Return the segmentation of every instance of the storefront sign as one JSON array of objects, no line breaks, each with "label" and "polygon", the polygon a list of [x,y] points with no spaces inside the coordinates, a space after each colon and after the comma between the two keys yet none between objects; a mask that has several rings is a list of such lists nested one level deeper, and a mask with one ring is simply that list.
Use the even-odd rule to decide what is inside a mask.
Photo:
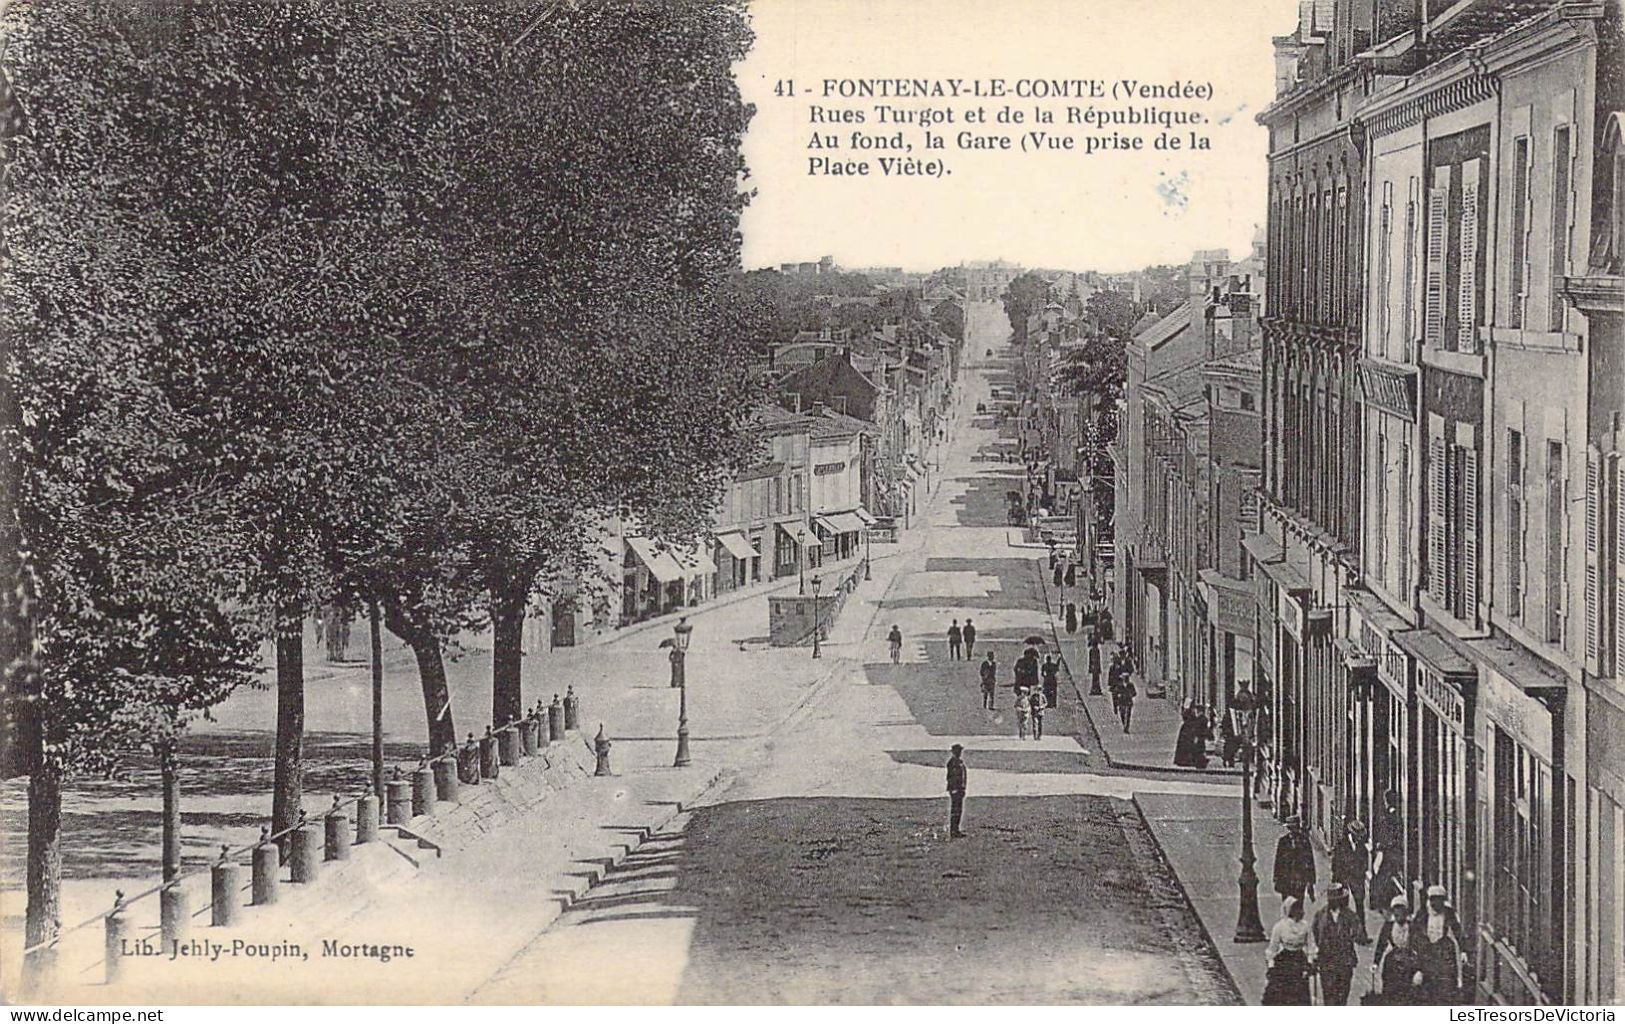
[{"label": "storefront sign", "polygon": [[1251,594],[1215,588],[1217,605],[1215,621],[1219,628],[1234,635],[1252,637],[1254,632],[1254,621],[1256,606]]},{"label": "storefront sign", "polygon": [[1435,710],[1442,719],[1453,725],[1459,730],[1465,727],[1465,701],[1458,689],[1437,672],[1424,665],[1419,667],[1418,678],[1418,693],[1425,703]]},{"label": "storefront sign", "polygon": [[1244,535],[1257,533],[1261,531],[1260,512],[1260,501],[1258,491],[1251,489],[1241,491],[1240,500],[1240,522]]},{"label": "storefront sign", "polygon": [[1282,627],[1296,640],[1301,641],[1304,635],[1301,604],[1292,597],[1290,592],[1284,588],[1279,588],[1277,594],[1277,614]]},{"label": "storefront sign", "polygon": [[1516,739],[1521,745],[1549,763],[1553,760],[1552,743],[1553,720],[1551,715],[1541,703],[1529,696],[1492,668],[1485,672],[1486,686],[1480,691],[1480,705],[1483,720],[1491,722]]}]

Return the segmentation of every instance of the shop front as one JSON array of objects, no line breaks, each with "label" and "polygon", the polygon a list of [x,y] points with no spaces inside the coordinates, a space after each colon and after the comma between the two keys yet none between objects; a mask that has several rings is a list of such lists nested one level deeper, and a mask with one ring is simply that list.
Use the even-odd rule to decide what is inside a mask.
[{"label": "shop front", "polygon": [[1311,808],[1305,773],[1306,745],[1309,727],[1306,685],[1309,660],[1307,610],[1311,589],[1306,575],[1286,561],[1260,562],[1259,568],[1267,579],[1274,599],[1274,616],[1276,627],[1276,676],[1273,694],[1272,718],[1275,724],[1275,796],[1277,815],[1283,819],[1296,813],[1308,821]]},{"label": "shop front", "polygon": [[[1372,662],[1372,683],[1363,713],[1367,722],[1359,734],[1356,813],[1370,825],[1373,848],[1388,850],[1399,862],[1390,866],[1392,876],[1405,880],[1414,876],[1414,860],[1408,857],[1407,837],[1415,832],[1413,808],[1416,788],[1412,767],[1414,688],[1413,662],[1394,637],[1412,627],[1374,596],[1358,592],[1350,592],[1350,632],[1354,639],[1352,648]],[[1391,820],[1386,813],[1388,794],[1394,794],[1399,814]]]},{"label": "shop front", "polygon": [[1399,633],[1395,641],[1416,661],[1416,743],[1417,801],[1413,847],[1417,858],[1410,878],[1413,890],[1443,884],[1465,927],[1471,927],[1477,912],[1474,857],[1477,835],[1477,759],[1472,730],[1477,683],[1477,669],[1436,632],[1426,628]]},{"label": "shop front", "polygon": [[1480,898],[1477,945],[1478,983],[1486,1001],[1524,1005],[1563,1000],[1565,922],[1571,907],[1565,879],[1568,854],[1565,787],[1564,719],[1567,691],[1565,680],[1522,649],[1482,642],[1482,682],[1478,697],[1477,742],[1484,755],[1484,792],[1480,793]]}]

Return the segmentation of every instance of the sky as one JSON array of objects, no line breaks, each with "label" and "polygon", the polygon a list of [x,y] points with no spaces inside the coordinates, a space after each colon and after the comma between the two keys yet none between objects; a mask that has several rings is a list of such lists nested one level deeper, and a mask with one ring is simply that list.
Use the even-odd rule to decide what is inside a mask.
[{"label": "sky", "polygon": [[[1253,118],[1274,97],[1271,38],[1295,27],[1297,3],[1288,0],[752,0],[755,48],[735,70],[744,98],[758,109],[743,146],[755,195],[742,220],[746,269],[831,255],[841,266],[900,266],[914,271],[997,257],[1036,268],[1123,271],[1158,263],[1184,263],[1195,249],[1229,248],[1235,258],[1245,254],[1264,215],[1266,133]],[[1211,83],[1212,98],[1176,105],[1206,114],[1211,151],[1156,151],[1153,129],[1139,152],[990,152],[958,148],[958,132],[1019,138],[1028,130],[1096,136],[1111,129],[1031,123],[1034,99],[824,99],[825,79],[1006,80],[1070,80]],[[911,110],[954,108],[956,122],[936,128],[947,149],[899,154],[850,149],[852,130],[885,136],[895,129],[873,123],[875,102]],[[938,178],[879,175],[879,156],[940,157],[952,173]],[[809,175],[809,159],[822,156],[835,161],[868,160],[870,176]],[[866,112],[865,125],[811,125],[811,106]],[[997,124],[993,118],[1005,102],[1027,116],[1023,125]],[[841,148],[821,152],[807,148],[814,134],[836,136]],[[1061,119],[1067,106],[1114,105],[1087,99],[1046,101]],[[987,124],[963,124],[963,107],[986,109]],[[1128,106],[1177,108],[1158,99],[1135,99]],[[795,97],[774,94],[784,80],[795,82]]]}]

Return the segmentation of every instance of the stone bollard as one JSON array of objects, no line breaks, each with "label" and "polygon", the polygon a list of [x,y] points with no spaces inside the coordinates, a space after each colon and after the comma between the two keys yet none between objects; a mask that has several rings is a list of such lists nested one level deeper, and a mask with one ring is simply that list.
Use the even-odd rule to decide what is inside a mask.
[{"label": "stone bollard", "polygon": [[333,805],[324,818],[324,859],[328,861],[338,861],[350,859],[350,819],[341,805],[340,797],[335,794]]},{"label": "stone bollard", "polygon": [[536,730],[536,740],[538,752],[551,744],[550,718],[547,707],[539,700],[532,717]]},{"label": "stone bollard", "polygon": [[411,783],[398,777],[386,783],[386,822],[392,825],[405,825],[412,816],[412,806]]},{"label": "stone bollard", "polygon": [[496,738],[492,735],[491,727],[487,726],[485,735],[479,742],[479,766],[482,779],[495,779],[499,776],[500,766],[496,746]]},{"label": "stone bollard", "polygon": [[48,993],[56,992],[57,980],[58,951],[55,945],[39,948],[24,959],[23,995],[31,1001],[39,1002]]},{"label": "stone bollard", "polygon": [[516,722],[511,724],[498,734],[498,753],[500,765],[504,767],[514,767],[519,763],[521,740],[520,731]]},{"label": "stone bollard", "polygon": [[595,776],[600,777],[613,775],[610,765],[609,752],[612,745],[605,735],[602,723],[594,742],[594,749],[596,757]]},{"label": "stone bollard", "polygon": [[110,985],[119,981],[122,975],[122,963],[127,931],[127,923],[123,914],[125,908],[122,890],[116,890],[113,910],[104,919],[104,952],[105,982]]},{"label": "stone bollard", "polygon": [[313,883],[317,880],[320,868],[319,839],[316,829],[302,816],[301,824],[290,833],[290,881],[297,884]]},{"label": "stone bollard", "polygon": [[549,716],[549,733],[551,741],[558,741],[564,739],[565,727],[565,721],[563,705],[559,696],[555,693],[553,701],[548,710]]},{"label": "stone bollard", "polygon": [[377,841],[379,837],[379,798],[370,792],[358,797],[357,806],[356,837],[355,841],[358,845]]},{"label": "stone bollard", "polygon": [[279,893],[279,874],[280,866],[279,851],[276,845],[267,841],[269,830],[262,827],[260,842],[252,851],[251,868],[252,903],[257,906],[269,905],[277,902]]},{"label": "stone bollard", "polygon": [[517,727],[520,739],[522,755],[526,757],[532,757],[536,755],[538,749],[536,741],[535,720],[529,717],[525,717],[520,720]]},{"label": "stone bollard", "polygon": [[567,686],[566,694],[563,701],[566,731],[579,729],[579,701],[574,693],[573,684]]},{"label": "stone bollard", "polygon": [[459,781],[455,751],[451,756],[444,756],[434,762],[433,769],[437,799],[443,802],[458,802],[460,798],[459,791]]},{"label": "stone bollard", "polygon": [[469,733],[465,744],[458,753],[459,776],[462,782],[473,785],[477,785],[481,782],[480,759],[479,746],[472,733]]},{"label": "stone bollard", "polygon": [[433,771],[425,762],[420,762],[419,766],[412,774],[412,811],[414,816],[429,815],[434,814],[436,799],[436,786]]},{"label": "stone bollard", "polygon": [[217,927],[230,927],[236,922],[241,901],[240,865],[228,859],[229,847],[222,845],[220,858],[211,868],[211,925]]},{"label": "stone bollard", "polygon": [[187,936],[190,930],[191,918],[187,893],[178,883],[173,882],[159,892],[160,912],[160,931],[161,947],[165,950],[173,949],[176,943]]}]

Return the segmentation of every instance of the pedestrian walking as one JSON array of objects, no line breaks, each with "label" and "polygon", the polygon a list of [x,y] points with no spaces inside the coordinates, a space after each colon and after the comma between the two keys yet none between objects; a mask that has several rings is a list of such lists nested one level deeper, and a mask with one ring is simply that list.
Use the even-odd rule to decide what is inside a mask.
[{"label": "pedestrian walking", "polygon": [[950,838],[962,838],[965,834],[962,830],[963,807],[967,788],[967,770],[962,757],[963,745],[955,743],[951,748],[951,755],[946,764],[946,787],[950,801]]},{"label": "pedestrian walking", "polygon": [[1311,931],[1318,951],[1316,962],[1325,1006],[1346,1006],[1358,958],[1356,946],[1364,936],[1364,922],[1350,906],[1350,891],[1342,883],[1333,883],[1327,891],[1327,905],[1315,913]]},{"label": "pedestrian walking", "polygon": [[1120,711],[1124,734],[1130,734],[1134,702],[1137,695],[1137,689],[1128,670],[1125,670],[1120,686],[1120,692],[1121,706]]},{"label": "pedestrian walking", "polygon": [[1405,895],[1395,895],[1390,902],[1388,915],[1377,937],[1371,969],[1371,990],[1365,1002],[1377,1005],[1409,1005],[1417,1000],[1423,977],[1417,952],[1418,933],[1411,920],[1410,908]]},{"label": "pedestrian walking", "polygon": [[888,640],[890,652],[890,658],[893,663],[899,663],[902,648],[903,638],[899,628],[894,624],[888,634]]},{"label": "pedestrian walking", "polygon": [[1064,581],[1066,587],[1076,587],[1076,564],[1069,561],[1066,566]]},{"label": "pedestrian walking", "polygon": [[1278,841],[1274,862],[1274,889],[1284,899],[1313,900],[1315,894],[1316,870],[1311,842],[1298,815],[1293,813],[1285,821],[1287,832]]},{"label": "pedestrian walking", "polygon": [[1331,859],[1331,879],[1333,883],[1340,883],[1347,888],[1355,918],[1360,924],[1357,941],[1360,945],[1368,945],[1371,941],[1365,926],[1365,898],[1369,855],[1365,840],[1365,828],[1363,822],[1351,815],[1345,821],[1344,834],[1333,849]]},{"label": "pedestrian walking", "polygon": [[1100,683],[1101,668],[1100,647],[1098,640],[1091,635],[1088,647],[1088,669],[1091,680],[1090,695],[1102,695]]},{"label": "pedestrian walking", "polygon": [[968,617],[962,631],[962,635],[964,646],[964,656],[968,661],[974,657],[974,647],[976,636],[976,631],[972,619]]},{"label": "pedestrian walking", "polygon": [[1418,922],[1416,946],[1422,978],[1417,1001],[1423,1005],[1451,1005],[1459,1001],[1466,955],[1462,929],[1454,908],[1449,904],[1447,891],[1442,885],[1434,884],[1427,889],[1426,909]]},{"label": "pedestrian walking", "polygon": [[1289,898],[1284,904],[1281,919],[1272,927],[1266,949],[1266,984],[1262,999],[1262,1005],[1311,1005],[1309,978],[1318,952],[1311,926],[1304,918],[1304,906],[1301,900]]},{"label": "pedestrian walking", "polygon": [[1033,690],[1029,696],[1029,703],[1033,740],[1041,740],[1043,736],[1043,728],[1044,712],[1047,706],[1044,694],[1038,690]]},{"label": "pedestrian walking", "polygon": [[1044,699],[1047,706],[1052,707],[1058,706],[1058,676],[1060,665],[1052,655],[1046,655],[1041,671]]},{"label": "pedestrian walking", "polygon": [[995,696],[997,667],[994,652],[990,650],[987,654],[985,661],[979,666],[980,682],[984,709],[995,710]]},{"label": "pedestrian walking", "polygon": [[960,660],[962,651],[962,631],[956,618],[947,631],[947,637],[950,660]]},{"label": "pedestrian walking", "polygon": [[1064,570],[1058,561],[1056,561],[1052,553],[1052,561],[1051,559],[1053,585],[1058,588],[1063,585],[1064,575]]},{"label": "pedestrian walking", "polygon": [[1066,630],[1069,635],[1076,634],[1079,625],[1079,621],[1077,607],[1075,601],[1066,603],[1065,624]]},{"label": "pedestrian walking", "polygon": [[1400,796],[1397,792],[1391,790],[1384,792],[1383,807],[1374,817],[1372,833],[1372,858],[1370,898],[1373,905],[1381,906],[1398,896],[1407,896],[1402,872],[1405,838]]},{"label": "pedestrian walking", "polygon": [[1028,734],[1031,711],[1029,692],[1026,687],[1017,687],[1015,693],[1015,706],[1018,728],[1018,737],[1025,740]]}]

